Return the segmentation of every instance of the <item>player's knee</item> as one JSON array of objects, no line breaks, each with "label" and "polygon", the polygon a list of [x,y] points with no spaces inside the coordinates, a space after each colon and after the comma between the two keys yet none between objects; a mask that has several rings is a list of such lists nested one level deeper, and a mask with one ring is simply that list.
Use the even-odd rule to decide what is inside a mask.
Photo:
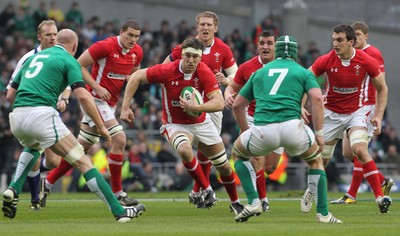
[{"label": "player's knee", "polygon": [[110,134],[111,137],[114,137],[116,134],[121,133],[125,133],[123,132],[123,128],[120,124],[116,124],[116,125],[109,127],[108,130]]},{"label": "player's knee", "polygon": [[277,166],[275,165],[265,164],[264,167],[264,171],[269,175],[271,174],[276,170]]},{"label": "player's knee", "polygon": [[333,156],[335,147],[337,145],[326,145],[328,144],[324,145],[322,153],[322,157],[325,161],[325,159],[329,161]]},{"label": "player's knee", "polygon": [[366,130],[356,130],[351,133],[349,138],[351,147],[354,147],[352,146],[359,143],[363,143],[368,144],[369,140],[368,134]]},{"label": "player's knee", "polygon": [[84,154],[84,150],[82,146],[83,145],[77,144],[65,155],[64,159],[69,163],[72,165],[74,165],[74,163],[81,159]]},{"label": "player's knee", "polygon": [[79,139],[91,144],[95,144],[95,143],[99,142],[100,138],[100,135],[94,133],[81,129],[79,135]]},{"label": "player's knee", "polygon": [[115,136],[112,136],[112,143],[113,147],[120,147],[120,149],[124,149],[126,145],[126,136],[124,132],[120,132],[113,135]]},{"label": "player's knee", "polygon": [[216,168],[221,167],[226,163],[228,162],[227,156],[225,151],[223,148],[223,150],[209,157],[209,158],[212,163]]},{"label": "player's knee", "polygon": [[246,160],[250,159],[251,155],[248,155],[248,154],[241,151],[240,148],[235,145],[234,145],[232,149],[232,154],[238,158],[246,159]]}]

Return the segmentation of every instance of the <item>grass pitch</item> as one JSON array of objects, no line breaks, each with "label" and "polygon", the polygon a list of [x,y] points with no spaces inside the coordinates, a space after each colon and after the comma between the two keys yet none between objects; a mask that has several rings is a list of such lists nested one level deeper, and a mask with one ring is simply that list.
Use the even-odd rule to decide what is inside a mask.
[{"label": "grass pitch", "polygon": [[[393,203],[388,214],[382,215],[374,202],[372,193],[359,194],[357,204],[351,205],[329,205],[330,211],[338,218],[342,220],[344,224],[324,224],[316,222],[315,215],[315,207],[310,213],[305,214],[300,211],[300,199],[303,192],[272,192],[268,193],[271,209],[260,216],[251,218],[245,223],[235,223],[233,213],[229,211],[229,202],[226,193],[218,190],[217,195],[220,200],[217,205],[210,209],[199,209],[188,203],[186,192],[165,192],[153,194],[147,193],[129,193],[146,205],[146,211],[142,216],[124,224],[117,223],[110,212],[101,201],[97,199],[95,195],[90,193],[73,193],[65,194],[53,193],[48,199],[47,206],[38,212],[29,210],[29,194],[21,194],[16,218],[12,220],[0,216],[0,235],[4,236],[19,235],[53,235],[57,236],[68,235],[147,235],[214,235],[265,235],[305,235],[309,236],[316,235],[364,235],[399,235],[400,226],[400,193],[391,194]],[[329,200],[339,198],[343,193],[328,193]],[[244,193],[239,192],[243,204],[247,202]]]}]

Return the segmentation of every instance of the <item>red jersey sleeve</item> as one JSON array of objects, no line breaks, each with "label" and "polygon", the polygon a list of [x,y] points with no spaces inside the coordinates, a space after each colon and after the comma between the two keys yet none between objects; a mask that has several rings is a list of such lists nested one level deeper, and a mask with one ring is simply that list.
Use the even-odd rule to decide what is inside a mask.
[{"label": "red jersey sleeve", "polygon": [[168,66],[168,64],[158,64],[148,68],[146,72],[146,76],[149,83],[163,83],[166,75],[166,69]]},{"label": "red jersey sleeve", "polygon": [[325,54],[325,55],[318,57],[316,61],[314,62],[312,66],[312,70],[315,75],[315,77],[318,77],[324,73],[325,73],[326,67],[326,62],[329,54]]},{"label": "red jersey sleeve", "polygon": [[246,83],[245,71],[245,67],[243,65],[242,67],[243,63],[241,66],[240,65],[237,71],[233,80],[233,81],[239,85],[240,85],[244,86]]},{"label": "red jersey sleeve", "polygon": [[181,45],[179,45],[174,48],[173,49],[169,57],[170,57],[170,60],[173,61],[180,59],[181,59],[182,55],[182,50]]},{"label": "red jersey sleeve", "polygon": [[101,59],[105,58],[111,53],[111,49],[110,44],[108,40],[102,40],[93,44],[88,50],[94,61],[97,61]]}]

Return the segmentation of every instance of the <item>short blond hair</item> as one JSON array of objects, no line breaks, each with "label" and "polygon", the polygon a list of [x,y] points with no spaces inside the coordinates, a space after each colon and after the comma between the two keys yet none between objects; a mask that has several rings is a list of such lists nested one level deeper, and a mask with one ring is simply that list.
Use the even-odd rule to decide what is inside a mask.
[{"label": "short blond hair", "polygon": [[209,11],[204,11],[206,12],[199,13],[196,17],[196,23],[199,24],[200,18],[206,17],[207,18],[212,18],[214,22],[214,25],[217,26],[218,26],[219,22],[219,18],[217,14],[213,12]]},{"label": "short blond hair", "polygon": [[55,25],[56,25],[56,22],[53,20],[45,20],[43,21],[38,25],[37,29],[37,33],[38,35],[41,34],[43,26],[48,25],[48,26]]},{"label": "short blond hair", "polygon": [[369,27],[365,22],[361,21],[357,21],[353,23],[352,22],[351,27],[355,30],[359,30],[364,33],[362,34],[367,34],[369,30]]}]

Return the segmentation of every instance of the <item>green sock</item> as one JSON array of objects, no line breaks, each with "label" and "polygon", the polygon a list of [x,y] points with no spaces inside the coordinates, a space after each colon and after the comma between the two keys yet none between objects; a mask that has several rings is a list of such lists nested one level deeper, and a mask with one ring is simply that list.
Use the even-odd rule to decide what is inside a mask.
[{"label": "green sock", "polygon": [[110,187],[105,180],[100,174],[96,168],[91,169],[85,173],[83,175],[91,192],[95,193],[101,200],[106,203],[111,210],[114,216],[124,214],[125,211],[116,198],[112,192],[111,188]]},{"label": "green sock", "polygon": [[18,195],[22,190],[22,187],[26,179],[28,174],[31,170],[33,166],[34,166],[40,155],[40,152],[36,150],[29,148],[24,148],[23,152],[20,155],[15,173],[15,174],[14,178],[9,187],[11,187],[15,189]]},{"label": "green sock", "polygon": [[252,203],[254,199],[258,199],[258,194],[256,186],[256,176],[255,171],[253,167],[249,161],[245,161],[241,159],[237,159],[234,164],[236,172],[241,182],[241,184],[246,194],[248,201],[249,204],[253,204]]},{"label": "green sock", "polygon": [[308,179],[310,191],[311,191],[313,195],[316,202],[316,209],[317,213],[321,213],[324,217],[328,214],[329,210],[328,211],[327,194],[327,180],[325,171],[317,169],[310,169],[308,173]]}]

